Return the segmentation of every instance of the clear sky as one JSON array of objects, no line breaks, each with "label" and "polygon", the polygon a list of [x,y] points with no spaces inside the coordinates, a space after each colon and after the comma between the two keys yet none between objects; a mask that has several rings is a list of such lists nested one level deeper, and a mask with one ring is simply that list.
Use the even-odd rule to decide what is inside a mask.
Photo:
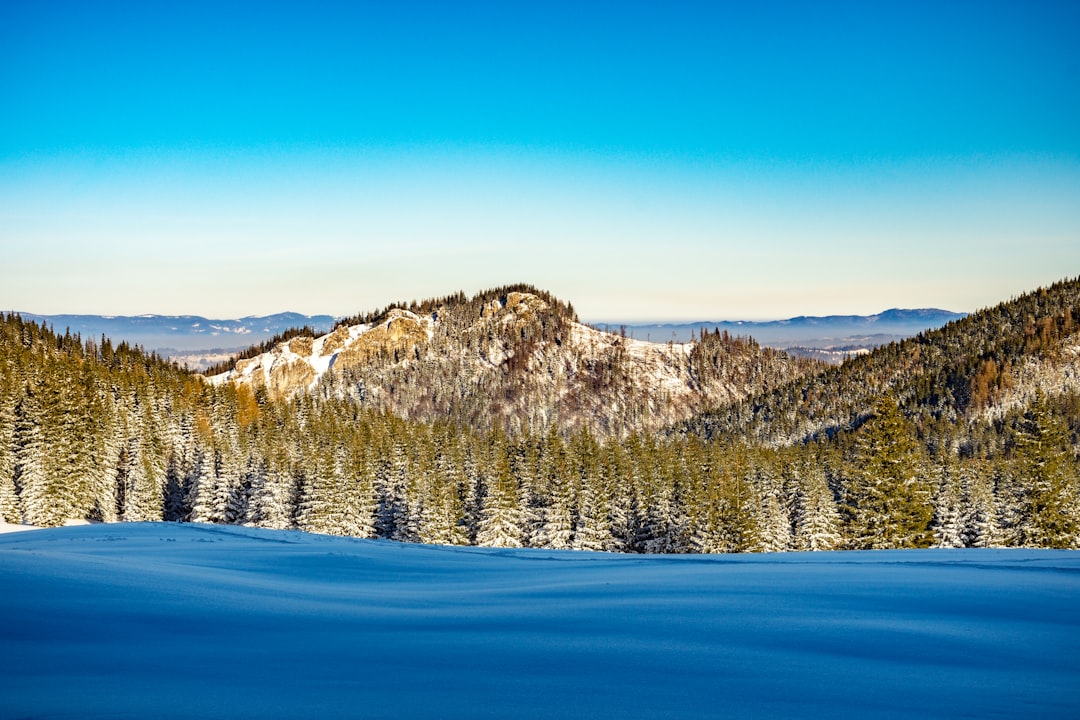
[{"label": "clear sky", "polygon": [[350,314],[393,302],[522,281],[550,289],[590,320],[759,319],[805,314],[870,313],[896,306],[973,310],[1080,271],[1080,2],[631,2],[131,3],[0,0],[0,307],[40,313],[188,313],[227,317],[285,311]]}]

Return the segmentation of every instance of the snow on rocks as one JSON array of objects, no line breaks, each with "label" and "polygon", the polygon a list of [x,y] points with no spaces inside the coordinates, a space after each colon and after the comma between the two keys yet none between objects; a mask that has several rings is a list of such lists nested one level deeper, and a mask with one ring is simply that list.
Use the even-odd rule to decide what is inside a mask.
[{"label": "snow on rocks", "polygon": [[297,391],[314,387],[321,377],[340,362],[343,368],[361,361],[369,355],[382,351],[401,351],[431,337],[433,320],[402,309],[392,309],[382,321],[375,325],[362,324],[342,327],[317,338],[302,336],[280,343],[271,350],[253,358],[238,361],[233,370],[207,378],[210,383],[245,382],[256,388],[265,386],[276,396],[285,396]]}]

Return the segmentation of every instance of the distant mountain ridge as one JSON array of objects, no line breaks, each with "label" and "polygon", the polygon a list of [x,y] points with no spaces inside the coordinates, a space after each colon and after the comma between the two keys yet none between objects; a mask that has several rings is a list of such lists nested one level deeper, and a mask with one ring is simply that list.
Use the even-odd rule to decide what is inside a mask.
[{"label": "distant mountain ridge", "polygon": [[[937,328],[967,315],[935,308],[911,309],[893,308],[874,315],[801,316],[773,321],[748,321],[732,320],[642,324],[592,323],[598,328],[617,334],[623,327],[630,338],[661,343],[669,341],[684,343],[707,332],[725,331],[734,336],[750,336],[763,346],[787,350],[791,353],[834,361]],[[229,319],[214,319],[196,315],[159,315],[117,316],[82,314],[46,315],[19,311],[24,319],[49,325],[62,334],[66,328],[88,340],[104,335],[116,343],[124,341],[199,368],[198,355],[216,350],[215,361],[221,361],[229,353],[257,345],[290,329],[308,327],[320,334],[331,331],[337,319],[330,315],[306,315],[294,312]]]},{"label": "distant mountain ridge", "polygon": [[724,331],[737,336],[750,336],[763,345],[783,349],[797,346],[818,349],[832,349],[848,346],[862,347],[867,349],[915,335],[922,331],[935,329],[962,318],[968,314],[933,308],[909,309],[894,308],[872,315],[797,316],[793,318],[769,321],[703,321],[683,323],[630,324],[623,326],[610,323],[597,323],[598,327],[614,332],[624,326],[631,337],[659,342],[669,341],[684,342],[705,332]]},{"label": "distant mountain ridge", "polygon": [[240,350],[268,339],[288,329],[307,326],[319,332],[327,332],[333,325],[336,319],[328,314],[311,316],[293,312],[286,312],[264,316],[249,316],[238,319],[212,319],[195,315],[155,315],[119,316],[70,314],[48,315],[18,312],[23,319],[49,325],[62,334],[66,328],[86,339],[94,339],[104,335],[116,343],[123,341],[166,355],[175,355],[173,351]]}]

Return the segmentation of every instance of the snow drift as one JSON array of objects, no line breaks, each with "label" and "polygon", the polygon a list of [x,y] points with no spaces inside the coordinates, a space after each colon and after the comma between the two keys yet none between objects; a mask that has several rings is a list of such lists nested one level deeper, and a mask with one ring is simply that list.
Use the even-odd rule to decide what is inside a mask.
[{"label": "snow drift", "polygon": [[10,718],[279,717],[433,718],[760,717],[1076,717],[1080,710],[1080,552],[1015,550],[909,551],[727,556],[643,556],[409,545],[235,527],[150,523],[72,527],[0,535],[0,708]]}]

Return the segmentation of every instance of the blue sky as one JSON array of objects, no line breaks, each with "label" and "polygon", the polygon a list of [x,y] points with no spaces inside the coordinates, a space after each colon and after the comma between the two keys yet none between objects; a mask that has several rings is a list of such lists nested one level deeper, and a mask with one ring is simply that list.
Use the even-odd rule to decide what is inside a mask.
[{"label": "blue sky", "polygon": [[404,300],[525,280],[572,301],[584,318],[598,320],[762,318],[924,306],[972,310],[1080,271],[1080,52],[1073,38],[1080,16],[1076,3],[629,3],[31,3],[0,1],[0,306],[35,312],[192,313],[223,317],[283,311],[346,314]]}]

